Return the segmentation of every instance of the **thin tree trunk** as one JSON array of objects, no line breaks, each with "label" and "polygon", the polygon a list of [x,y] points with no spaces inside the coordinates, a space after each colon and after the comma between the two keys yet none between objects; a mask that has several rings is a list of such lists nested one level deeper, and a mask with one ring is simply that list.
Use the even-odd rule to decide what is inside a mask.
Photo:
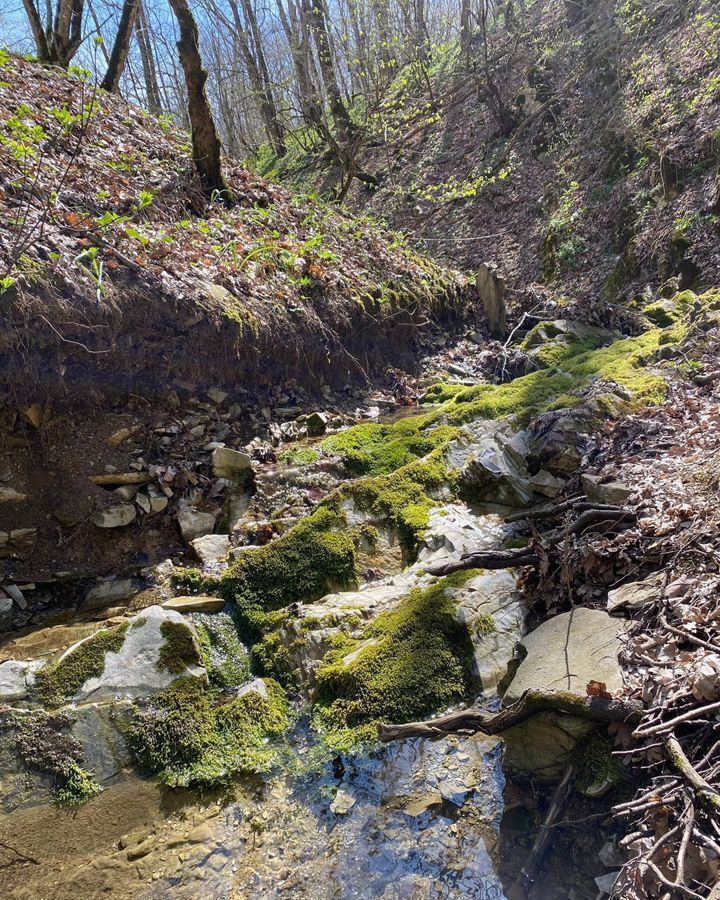
[{"label": "thin tree trunk", "polygon": [[160,115],[162,111],[154,56],[148,33],[146,16],[142,0],[138,1],[138,12],[135,22],[136,35],[142,63],[148,109],[154,115]]},{"label": "thin tree trunk", "polygon": [[112,93],[118,93],[120,79],[125,67],[129,53],[133,28],[138,13],[139,0],[124,0],[118,30],[111,54],[110,59],[106,73],[101,84],[101,88]]},{"label": "thin tree trunk", "polygon": [[232,202],[232,197],[223,176],[221,160],[221,146],[205,87],[208,75],[202,64],[197,25],[186,0],[169,0],[179,26],[180,38],[177,44],[188,95],[188,105],[192,136],[193,160],[201,180],[205,194],[211,199],[219,199],[226,203]]},{"label": "thin tree trunk", "polygon": [[336,67],[332,52],[327,23],[327,13],[324,0],[303,0],[303,8],[308,18],[316,46],[322,79],[327,95],[331,114],[338,133],[339,142],[343,143],[347,141],[351,135],[353,129],[350,117],[342,97],[337,76]]}]

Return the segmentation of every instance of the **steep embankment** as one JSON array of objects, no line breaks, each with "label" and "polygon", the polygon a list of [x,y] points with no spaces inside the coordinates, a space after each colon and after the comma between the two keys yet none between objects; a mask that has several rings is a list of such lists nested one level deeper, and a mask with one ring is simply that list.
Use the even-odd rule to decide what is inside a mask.
[{"label": "steep embankment", "polygon": [[374,365],[394,359],[408,360],[419,339],[419,328],[431,322],[454,323],[472,312],[472,293],[462,278],[411,252],[395,237],[306,197],[299,199],[227,161],[228,180],[238,202],[232,209],[204,202],[190,160],[189,136],[117,98],[95,90],[81,72],[69,75],[3,55],[0,64],[0,116],[4,130],[0,146],[0,252],[2,256],[2,391],[32,402],[80,389],[106,392],[133,390],[144,395],[166,390],[168,381],[201,378],[209,385],[220,379],[247,387],[292,377],[318,388],[324,378],[346,381],[361,377]]},{"label": "steep embankment", "polygon": [[[489,72],[510,116],[505,128],[493,113],[479,32],[467,62],[454,45],[435,49],[426,75],[412,65],[401,69],[383,106],[370,118],[363,167],[380,178],[379,190],[358,189],[352,196],[358,208],[371,210],[408,234],[413,245],[460,265],[476,268],[484,260],[493,260],[530,308],[539,301],[535,281],[558,293],[590,302],[602,294],[610,301],[626,301],[677,276],[681,287],[716,284],[720,275],[718,216],[720,206],[718,113],[720,100],[720,23],[715,2],[659,3],[654,0],[606,0],[586,3],[532,3],[510,20],[499,15],[488,27]],[[316,177],[321,158],[277,163],[277,170],[299,180]]]}]

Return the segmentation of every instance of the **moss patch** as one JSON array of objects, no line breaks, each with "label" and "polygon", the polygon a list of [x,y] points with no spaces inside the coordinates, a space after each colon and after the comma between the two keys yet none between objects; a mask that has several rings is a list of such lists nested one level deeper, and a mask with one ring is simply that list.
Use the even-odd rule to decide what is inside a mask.
[{"label": "moss patch", "polygon": [[266,770],[273,762],[275,751],[267,740],[278,737],[288,726],[290,720],[289,707],[282,688],[275,682],[266,679],[267,698],[255,692],[249,692],[226,703],[213,705],[208,691],[194,679],[179,679],[173,686],[155,695],[146,709],[138,710],[129,734],[130,747],[136,762],[149,772],[156,774],[161,783],[170,787],[210,788],[227,785],[234,776]]},{"label": "moss patch", "polygon": [[88,679],[101,676],[105,669],[105,657],[108,652],[119,652],[123,645],[128,626],[124,624],[113,628],[102,630],[87,639],[56,663],[45,667],[38,672],[36,678],[36,687],[38,696],[42,703],[48,706],[58,706],[75,694]]},{"label": "moss patch", "polygon": [[574,752],[574,760],[577,772],[576,781],[578,790],[584,793],[589,790],[592,786],[607,783],[614,785],[620,784],[624,778],[622,768],[612,754],[612,745],[605,737],[597,733],[593,733],[581,741],[577,746]]},{"label": "moss patch", "polygon": [[246,682],[250,676],[250,664],[248,652],[240,641],[236,627],[232,617],[224,613],[214,614],[194,614],[193,621],[200,644],[202,659],[208,674],[210,684],[221,689],[226,689],[239,686]]},{"label": "moss patch", "polygon": [[54,803],[64,807],[78,807],[97,795],[101,789],[95,777],[82,767],[83,755],[81,744],[67,732],[72,723],[68,715],[36,713],[29,715],[12,714],[6,724],[15,730],[16,749],[25,764],[29,767],[52,776],[54,781]]},{"label": "moss patch", "polygon": [[314,723],[329,742],[339,749],[351,747],[357,742],[374,738],[374,724],[379,721],[403,722],[423,717],[469,695],[475,686],[472,673],[472,642],[465,626],[455,619],[456,605],[451,590],[476,573],[457,573],[426,588],[412,590],[397,609],[382,614],[365,629],[360,640],[339,635],[337,646],[326,655],[317,673],[319,696],[313,715]]},{"label": "moss patch", "polygon": [[351,473],[361,475],[381,475],[393,472],[445,445],[457,434],[457,429],[446,426],[432,426],[433,415],[409,417],[388,425],[373,423],[359,424],[322,442],[324,449],[341,456],[346,467]]},{"label": "moss patch", "polygon": [[165,621],[160,624],[160,632],[164,639],[158,655],[157,670],[179,675],[184,673],[189,666],[195,665],[201,662],[199,648],[192,631],[184,622]]},{"label": "moss patch", "polygon": [[343,517],[327,507],[322,507],[295,526],[286,534],[265,546],[243,552],[222,576],[222,595],[235,603],[246,638],[255,639],[262,624],[262,613],[280,608],[297,601],[312,601],[318,599],[330,590],[351,585],[355,582],[355,535],[348,530]]}]

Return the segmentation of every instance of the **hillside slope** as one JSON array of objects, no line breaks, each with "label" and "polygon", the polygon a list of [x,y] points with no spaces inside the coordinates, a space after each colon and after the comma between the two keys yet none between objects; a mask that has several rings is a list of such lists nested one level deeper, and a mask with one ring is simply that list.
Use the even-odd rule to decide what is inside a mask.
[{"label": "hillside slope", "polygon": [[1,341],[4,386],[29,402],[79,386],[150,393],[163,389],[169,375],[176,379],[201,377],[206,384],[232,379],[247,386],[263,382],[271,371],[276,384],[289,376],[316,387],[327,377],[343,382],[364,376],[372,364],[410,356],[419,338],[419,327],[437,320],[449,325],[472,313],[474,292],[459,274],[444,270],[407,249],[397,237],[382,234],[374,225],[334,211],[307,196],[301,200],[227,161],[227,176],[239,204],[230,209],[204,202],[192,168],[188,136],[115,97],[93,89],[82,73],[68,74],[4,55],[0,61],[0,257],[3,263]]}]

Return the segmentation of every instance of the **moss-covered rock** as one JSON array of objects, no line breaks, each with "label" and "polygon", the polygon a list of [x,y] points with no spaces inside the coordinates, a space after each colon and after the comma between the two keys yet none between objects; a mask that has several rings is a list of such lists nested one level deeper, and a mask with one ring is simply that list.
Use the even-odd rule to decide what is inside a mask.
[{"label": "moss-covered rock", "polygon": [[59,661],[40,670],[36,677],[36,686],[39,699],[47,706],[58,706],[71,697],[91,678],[101,676],[105,669],[105,659],[108,652],[119,652],[123,645],[129,624],[122,625],[103,630],[86,639],[63,656]]},{"label": "moss-covered rock", "polygon": [[170,787],[210,788],[227,785],[234,776],[262,771],[272,764],[275,752],[268,739],[276,738],[287,728],[290,721],[290,710],[282,688],[272,680],[265,680],[257,690],[249,690],[227,702],[214,704],[212,695],[195,680],[180,679],[170,688],[157,694],[143,709],[139,709],[129,735],[131,749],[136,762],[146,770],[156,775],[161,783]]},{"label": "moss-covered rock", "polygon": [[267,545],[242,552],[222,577],[222,595],[235,603],[240,620],[245,632],[243,636],[252,640],[258,635],[263,622],[263,614],[298,601],[312,601],[333,589],[355,584],[355,534],[348,530],[343,517],[330,508],[321,507],[284,535]]},{"label": "moss-covered rock", "polygon": [[313,715],[314,723],[324,734],[327,741],[341,749],[374,737],[374,723],[380,720],[402,722],[423,717],[469,695],[474,688],[472,643],[466,627],[458,621],[452,589],[468,579],[468,573],[458,573],[428,587],[413,589],[395,610],[380,614],[356,640],[339,634],[336,647],[327,654],[317,673],[318,698]]}]

